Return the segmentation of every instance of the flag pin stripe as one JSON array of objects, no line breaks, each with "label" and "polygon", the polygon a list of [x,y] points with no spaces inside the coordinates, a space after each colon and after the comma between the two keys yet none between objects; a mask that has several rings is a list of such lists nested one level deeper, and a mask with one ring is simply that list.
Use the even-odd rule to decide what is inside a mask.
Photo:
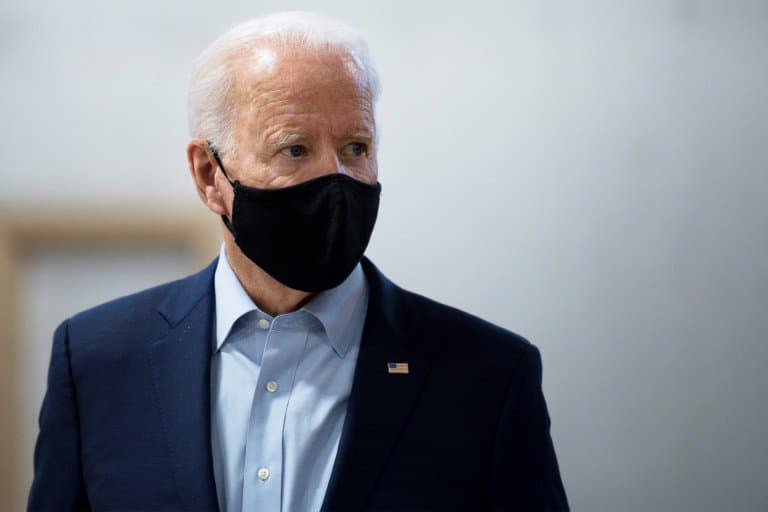
[{"label": "flag pin stripe", "polygon": [[409,374],[409,366],[407,362],[390,362],[387,364],[388,374]]}]

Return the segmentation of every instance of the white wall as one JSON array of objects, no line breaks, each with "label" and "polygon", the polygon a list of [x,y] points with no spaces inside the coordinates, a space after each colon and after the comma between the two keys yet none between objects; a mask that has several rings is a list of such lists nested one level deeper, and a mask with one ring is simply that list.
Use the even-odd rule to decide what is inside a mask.
[{"label": "white wall", "polygon": [[[768,4],[762,1],[557,1],[387,2],[368,3],[328,0],[320,12],[346,20],[365,32],[382,76],[384,92],[380,105],[382,208],[369,255],[400,284],[473,312],[529,337],[543,350],[546,392],[564,481],[575,511],[752,510],[768,508],[768,449],[764,437],[767,421],[768,305],[768,143]],[[0,7],[2,182],[0,201],[28,202],[30,212],[49,201],[100,204],[107,202],[197,204],[185,167],[185,89],[192,60],[212,39],[235,22],[263,12],[289,8],[319,9],[315,2],[74,1],[6,3]]]}]

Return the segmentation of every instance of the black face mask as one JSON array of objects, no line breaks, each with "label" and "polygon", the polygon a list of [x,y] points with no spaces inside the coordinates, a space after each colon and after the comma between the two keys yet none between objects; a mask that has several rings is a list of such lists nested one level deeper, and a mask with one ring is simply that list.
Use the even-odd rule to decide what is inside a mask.
[{"label": "black face mask", "polygon": [[370,239],[377,216],[381,184],[369,185],[342,174],[334,173],[280,189],[262,189],[244,186],[237,180],[231,181],[223,166],[216,150],[211,146],[212,153],[225,177],[233,187],[234,195],[232,221],[222,214],[223,222],[233,235],[236,243],[246,256],[275,279],[288,287],[309,292],[315,292],[332,288],[342,283],[361,259]]}]

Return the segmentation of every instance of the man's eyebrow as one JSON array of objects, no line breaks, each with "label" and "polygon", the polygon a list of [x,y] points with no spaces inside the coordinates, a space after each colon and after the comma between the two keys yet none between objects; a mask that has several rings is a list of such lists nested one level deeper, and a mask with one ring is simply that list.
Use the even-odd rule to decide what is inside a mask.
[{"label": "man's eyebrow", "polygon": [[362,129],[364,130],[357,130],[352,132],[347,135],[348,138],[369,139],[373,139],[373,134],[371,131]]},{"label": "man's eyebrow", "polygon": [[268,138],[268,143],[272,145],[279,146],[291,145],[306,140],[306,136],[300,133],[278,133]]}]

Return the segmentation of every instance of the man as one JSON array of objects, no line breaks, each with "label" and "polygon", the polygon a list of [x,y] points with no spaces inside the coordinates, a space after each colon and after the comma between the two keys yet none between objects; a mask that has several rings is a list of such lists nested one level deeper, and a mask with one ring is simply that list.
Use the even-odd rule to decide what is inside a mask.
[{"label": "man", "polygon": [[41,413],[29,510],[171,511],[329,511],[568,510],[549,431],[549,420],[541,387],[541,365],[538,350],[519,336],[469,315],[398,288],[363,255],[373,229],[379,204],[374,106],[378,90],[376,75],[361,38],[347,26],[306,13],[284,13],[253,20],[233,28],[202,53],[192,78],[189,105],[192,138],[187,147],[188,164],[200,199],[222,220],[223,245],[218,259],[197,275],[104,304],[65,321],[55,332],[47,391]]}]

